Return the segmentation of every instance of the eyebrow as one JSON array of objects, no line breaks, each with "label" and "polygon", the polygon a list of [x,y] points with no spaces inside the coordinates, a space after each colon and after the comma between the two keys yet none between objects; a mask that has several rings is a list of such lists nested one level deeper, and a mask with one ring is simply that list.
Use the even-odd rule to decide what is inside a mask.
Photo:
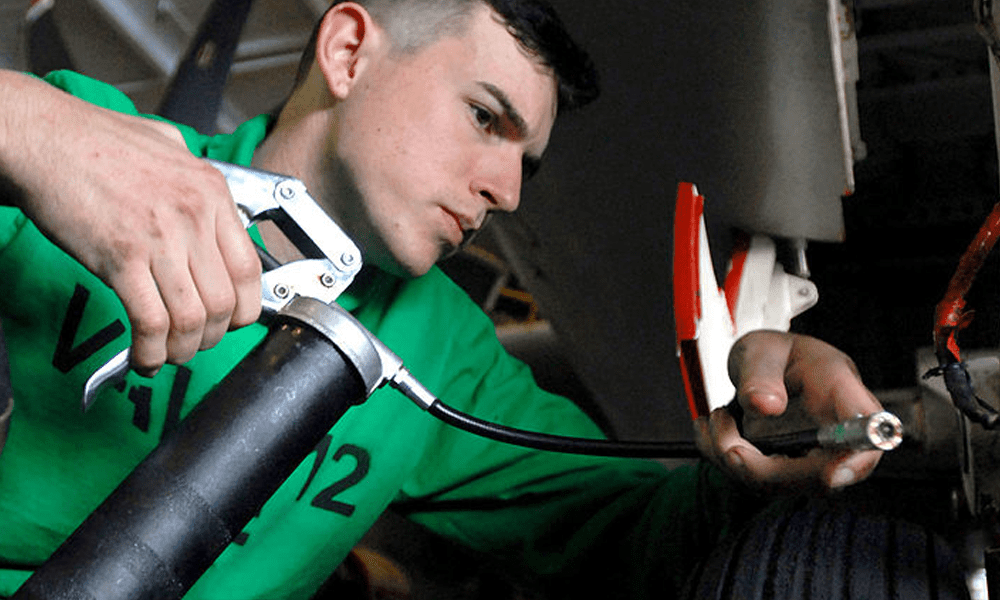
[{"label": "eyebrow", "polygon": [[517,133],[518,137],[524,137],[527,133],[528,127],[525,120],[514,106],[505,92],[493,84],[481,81],[476,83],[489,93],[500,105],[506,118],[511,122]]},{"label": "eyebrow", "polygon": [[[506,119],[510,121],[518,138],[524,138],[528,132],[527,123],[519,112],[513,105],[506,93],[495,85],[488,82],[480,81],[476,83],[492,96],[500,106]],[[541,161],[540,157],[526,154],[521,161],[525,179],[530,179],[539,169]]]}]

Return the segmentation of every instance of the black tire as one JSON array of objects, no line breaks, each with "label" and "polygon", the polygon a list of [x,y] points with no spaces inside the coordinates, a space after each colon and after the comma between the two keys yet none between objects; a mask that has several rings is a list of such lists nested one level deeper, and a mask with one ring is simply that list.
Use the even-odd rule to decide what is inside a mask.
[{"label": "black tire", "polygon": [[912,523],[832,506],[820,501],[809,501],[767,510],[750,521],[747,527],[728,539],[713,552],[689,582],[684,597],[691,600],[896,600],[962,600],[970,598],[962,566],[951,548],[930,530]]}]

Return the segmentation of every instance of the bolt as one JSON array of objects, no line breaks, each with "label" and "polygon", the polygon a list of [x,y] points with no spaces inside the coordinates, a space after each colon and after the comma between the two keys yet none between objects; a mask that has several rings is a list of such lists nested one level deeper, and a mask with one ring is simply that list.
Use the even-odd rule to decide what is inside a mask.
[{"label": "bolt", "polygon": [[282,184],[279,190],[279,194],[285,199],[289,199],[293,198],[296,194],[295,190],[287,184]]},{"label": "bolt", "polygon": [[280,299],[288,298],[289,293],[289,288],[284,284],[276,284],[273,289],[275,295]]},{"label": "bolt", "polygon": [[336,282],[335,278],[329,273],[325,273],[320,276],[320,281],[323,286],[328,288],[333,287]]},{"label": "bolt", "polygon": [[356,256],[348,252],[346,252],[341,255],[340,260],[341,264],[349,267],[353,265],[357,260]]}]

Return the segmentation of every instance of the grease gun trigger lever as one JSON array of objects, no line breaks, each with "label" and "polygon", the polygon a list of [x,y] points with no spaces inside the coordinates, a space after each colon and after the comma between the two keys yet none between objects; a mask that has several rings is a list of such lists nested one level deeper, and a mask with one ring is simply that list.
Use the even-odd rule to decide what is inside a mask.
[{"label": "grease gun trigger lever", "polygon": [[95,371],[85,382],[82,403],[82,410],[86,412],[94,400],[99,390],[109,384],[116,385],[123,381],[129,369],[130,359],[130,347],[121,351],[110,360]]},{"label": "grease gun trigger lever", "polygon": [[[358,247],[312,198],[303,183],[295,178],[209,159],[204,159],[224,176],[231,195],[237,206],[240,218],[245,228],[264,220],[271,220],[305,257],[265,271],[261,276],[262,294],[262,315],[278,313],[296,297],[308,297],[331,305],[351,283],[362,267],[362,256]],[[131,348],[126,348],[92,374],[85,383],[82,404],[84,412],[91,406],[99,390],[108,384],[122,382],[129,369]]]}]

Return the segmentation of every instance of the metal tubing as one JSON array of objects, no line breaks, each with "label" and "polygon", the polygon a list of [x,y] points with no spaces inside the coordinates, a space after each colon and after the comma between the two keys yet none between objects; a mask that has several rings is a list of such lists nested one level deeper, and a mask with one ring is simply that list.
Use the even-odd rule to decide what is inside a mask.
[{"label": "metal tubing", "polygon": [[893,450],[901,444],[903,439],[903,427],[900,419],[891,413],[883,411],[869,415],[864,415],[835,424],[822,427],[817,431],[817,438],[820,446],[827,448],[837,448],[857,450]]},{"label": "metal tubing", "polygon": [[268,335],[235,369],[198,404],[172,434],[163,441],[20,589],[13,599],[79,599],[124,600],[181,598],[351,405],[362,402],[367,394],[357,373],[330,341],[312,328],[279,316]]}]

